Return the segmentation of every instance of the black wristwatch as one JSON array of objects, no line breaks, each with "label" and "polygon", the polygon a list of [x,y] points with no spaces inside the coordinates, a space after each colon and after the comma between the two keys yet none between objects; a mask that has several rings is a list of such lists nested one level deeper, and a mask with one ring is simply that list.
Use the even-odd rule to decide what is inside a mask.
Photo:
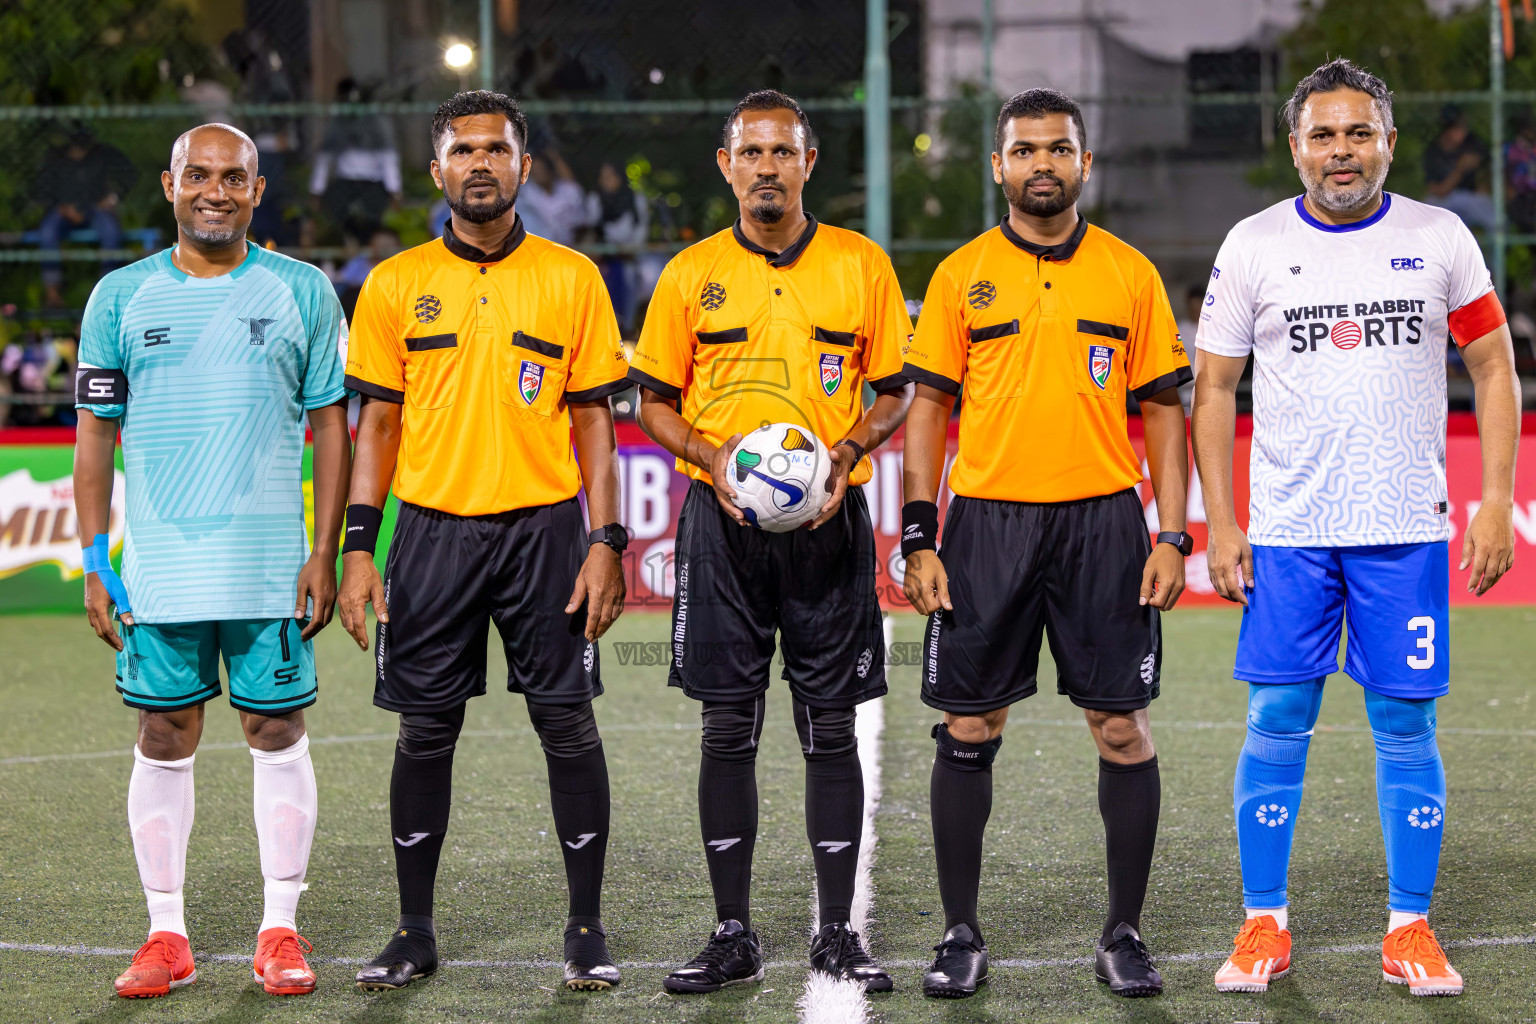
[{"label": "black wristwatch", "polygon": [[629,542],[629,536],[627,531],[620,523],[610,523],[588,534],[588,546],[599,543],[607,545],[620,555],[625,551]]},{"label": "black wristwatch", "polygon": [[1192,553],[1193,545],[1193,539],[1187,532],[1179,531],[1177,532],[1160,532],[1157,536],[1156,543],[1161,544],[1166,543],[1175,546],[1183,556],[1187,557]]},{"label": "black wristwatch", "polygon": [[856,466],[858,462],[865,457],[866,453],[865,449],[857,442],[849,438],[845,438],[832,445],[835,447],[842,445],[850,447],[853,451],[855,455],[853,466]]}]

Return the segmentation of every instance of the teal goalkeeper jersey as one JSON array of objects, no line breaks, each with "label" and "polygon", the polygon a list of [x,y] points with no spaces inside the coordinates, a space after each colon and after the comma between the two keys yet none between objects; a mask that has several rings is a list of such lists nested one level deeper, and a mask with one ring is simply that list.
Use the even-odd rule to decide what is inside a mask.
[{"label": "teal goalkeeper jersey", "polygon": [[157,623],[293,616],[298,574],[309,553],[302,476],[305,412],[343,400],[346,334],[344,313],[326,276],[311,265],[250,245],[247,258],[234,272],[214,278],[192,278],[175,268],[169,249],[103,276],[90,297],[82,323],[76,405],[103,418],[121,418],[127,517],[122,573],[136,622]]}]

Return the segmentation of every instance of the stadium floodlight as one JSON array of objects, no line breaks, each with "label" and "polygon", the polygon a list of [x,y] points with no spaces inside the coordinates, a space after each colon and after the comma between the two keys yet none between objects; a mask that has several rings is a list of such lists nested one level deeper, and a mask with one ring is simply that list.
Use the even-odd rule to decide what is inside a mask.
[{"label": "stadium floodlight", "polygon": [[468,45],[461,42],[451,43],[445,50],[443,57],[446,66],[455,71],[461,71],[471,65],[474,59],[474,50]]}]

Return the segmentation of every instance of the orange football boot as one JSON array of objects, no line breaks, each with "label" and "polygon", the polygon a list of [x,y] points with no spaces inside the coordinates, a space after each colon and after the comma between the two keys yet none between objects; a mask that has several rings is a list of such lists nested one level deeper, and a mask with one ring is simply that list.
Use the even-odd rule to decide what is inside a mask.
[{"label": "orange football boot", "polygon": [[312,993],[316,986],[316,977],[305,959],[305,953],[312,952],[312,945],[290,928],[270,928],[260,933],[253,967],[255,980],[262,982],[264,991],[272,995],[302,995]]},{"label": "orange football boot", "polygon": [[1464,986],[1462,976],[1449,965],[1447,958],[1426,921],[1421,918],[1388,933],[1383,941],[1382,952],[1383,976],[1389,983],[1409,985],[1410,994],[1416,996],[1461,995]]},{"label": "orange football boot", "polygon": [[113,982],[117,995],[126,998],[148,998],[165,996],[173,989],[193,984],[197,974],[187,938],[172,931],[158,931],[150,934],[144,944],[137,951],[129,968]]},{"label": "orange football boot", "polygon": [[1290,969],[1291,933],[1287,930],[1280,930],[1276,919],[1270,914],[1247,919],[1236,937],[1234,952],[1215,975],[1215,985],[1218,991],[1252,992],[1261,993],[1266,991],[1271,981],[1285,976]]}]

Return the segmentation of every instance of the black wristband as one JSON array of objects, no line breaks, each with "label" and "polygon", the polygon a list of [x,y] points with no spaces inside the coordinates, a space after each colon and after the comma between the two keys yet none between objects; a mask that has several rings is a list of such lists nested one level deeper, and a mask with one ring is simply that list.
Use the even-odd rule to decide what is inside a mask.
[{"label": "black wristband", "polygon": [[902,509],[901,551],[904,558],[916,552],[935,549],[938,532],[938,509],[936,503],[924,501],[912,501],[905,504]]},{"label": "black wristband", "polygon": [[383,510],[366,504],[348,504],[346,511],[346,522],[342,552],[364,551],[371,555],[375,553],[383,516]]},{"label": "black wristband", "polygon": [[865,449],[857,442],[849,438],[844,438],[832,446],[836,447],[840,445],[849,447],[853,451],[855,458],[851,467],[856,466],[858,462],[865,457],[866,453]]}]

